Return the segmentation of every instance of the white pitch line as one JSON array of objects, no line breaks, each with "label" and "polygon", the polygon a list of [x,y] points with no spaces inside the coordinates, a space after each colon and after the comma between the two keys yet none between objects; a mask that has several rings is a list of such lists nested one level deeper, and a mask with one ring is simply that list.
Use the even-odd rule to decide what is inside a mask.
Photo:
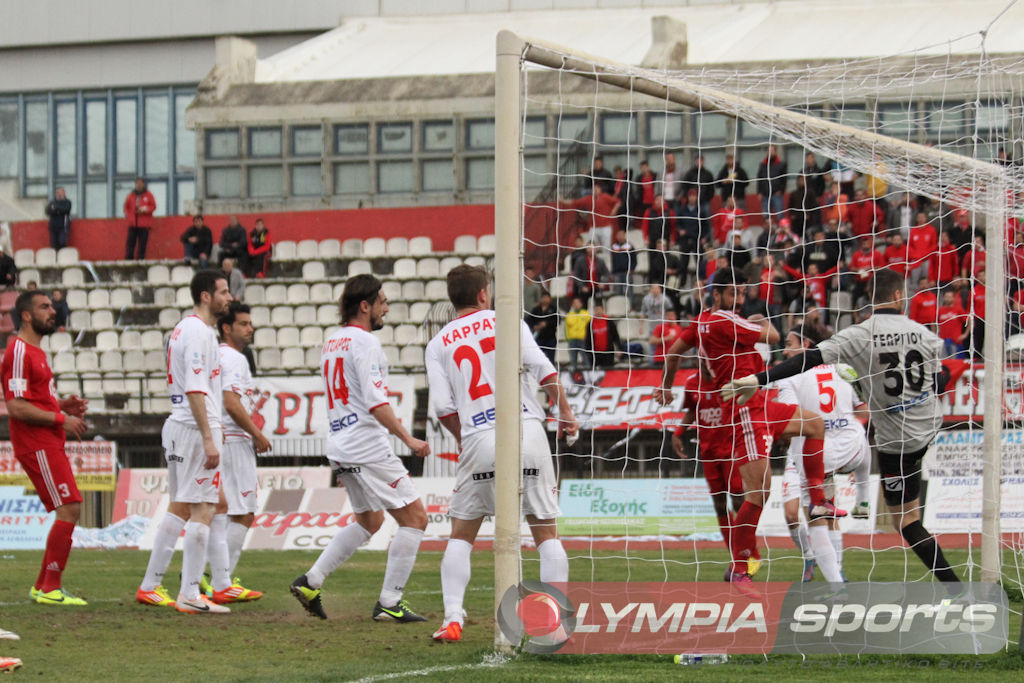
[{"label": "white pitch line", "polygon": [[375,683],[382,681],[394,680],[417,676],[426,676],[437,673],[484,668],[496,668],[504,665],[510,660],[502,655],[493,654],[485,657],[482,662],[469,664],[437,666],[403,672],[398,672],[366,677],[350,682],[353,683]]},{"label": "white pitch line", "polygon": [[[101,603],[114,603],[125,602],[127,599],[115,598],[108,598],[104,599],[87,599],[88,604]],[[25,601],[4,602],[0,602],[0,607],[7,607],[25,605],[35,604],[35,601],[31,600],[23,600]]]}]

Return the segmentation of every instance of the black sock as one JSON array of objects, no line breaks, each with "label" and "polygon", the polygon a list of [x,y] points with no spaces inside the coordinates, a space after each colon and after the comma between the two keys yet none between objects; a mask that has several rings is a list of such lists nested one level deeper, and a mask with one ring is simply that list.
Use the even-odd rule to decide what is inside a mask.
[{"label": "black sock", "polygon": [[901,533],[904,539],[925,565],[930,568],[936,577],[942,582],[959,582],[958,578],[949,565],[941,549],[935,540],[924,527],[919,519],[903,527]]}]

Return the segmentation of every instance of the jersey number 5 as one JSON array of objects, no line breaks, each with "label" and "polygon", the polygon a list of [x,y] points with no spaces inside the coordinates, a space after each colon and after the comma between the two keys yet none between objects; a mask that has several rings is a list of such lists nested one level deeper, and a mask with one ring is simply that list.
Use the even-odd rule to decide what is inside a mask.
[{"label": "jersey number 5", "polygon": [[823,413],[831,413],[835,410],[837,398],[835,388],[830,383],[833,378],[832,373],[820,373],[815,375],[818,386],[820,400],[819,404]]},{"label": "jersey number 5", "polygon": [[[460,369],[463,361],[469,361],[471,368],[471,376],[469,390],[469,395],[472,401],[492,394],[493,390],[489,384],[481,381],[482,369],[480,356],[472,345],[463,345],[456,349],[452,357]],[[493,352],[495,348],[495,337],[486,337],[479,340],[480,349],[485,353]]]},{"label": "jersey number 5", "polygon": [[335,358],[333,361],[333,369],[331,365],[332,360],[328,359],[323,368],[326,383],[328,391],[328,399],[332,406],[336,402],[340,402],[344,405],[348,405],[349,391],[344,377],[343,358]]}]

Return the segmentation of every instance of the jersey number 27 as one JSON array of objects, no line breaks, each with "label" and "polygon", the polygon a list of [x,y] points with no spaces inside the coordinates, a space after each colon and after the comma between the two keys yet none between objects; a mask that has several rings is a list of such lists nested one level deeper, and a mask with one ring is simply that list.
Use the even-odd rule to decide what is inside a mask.
[{"label": "jersey number 27", "polygon": [[[475,400],[492,394],[493,390],[489,384],[482,381],[482,368],[480,356],[472,345],[467,344],[457,348],[453,355],[454,362],[461,368],[463,361],[469,361],[471,368],[471,377],[468,392],[471,399]],[[495,348],[495,337],[486,337],[479,340],[480,350],[485,353],[493,352]]]}]

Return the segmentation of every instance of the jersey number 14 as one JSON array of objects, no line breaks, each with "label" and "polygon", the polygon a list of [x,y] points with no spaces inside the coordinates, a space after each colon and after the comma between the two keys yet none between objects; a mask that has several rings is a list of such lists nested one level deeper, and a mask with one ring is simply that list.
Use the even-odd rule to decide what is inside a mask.
[{"label": "jersey number 14", "polygon": [[349,391],[344,377],[343,358],[336,358],[332,359],[328,359],[323,368],[328,396],[332,408],[335,402],[339,402],[344,405],[348,405]]}]

